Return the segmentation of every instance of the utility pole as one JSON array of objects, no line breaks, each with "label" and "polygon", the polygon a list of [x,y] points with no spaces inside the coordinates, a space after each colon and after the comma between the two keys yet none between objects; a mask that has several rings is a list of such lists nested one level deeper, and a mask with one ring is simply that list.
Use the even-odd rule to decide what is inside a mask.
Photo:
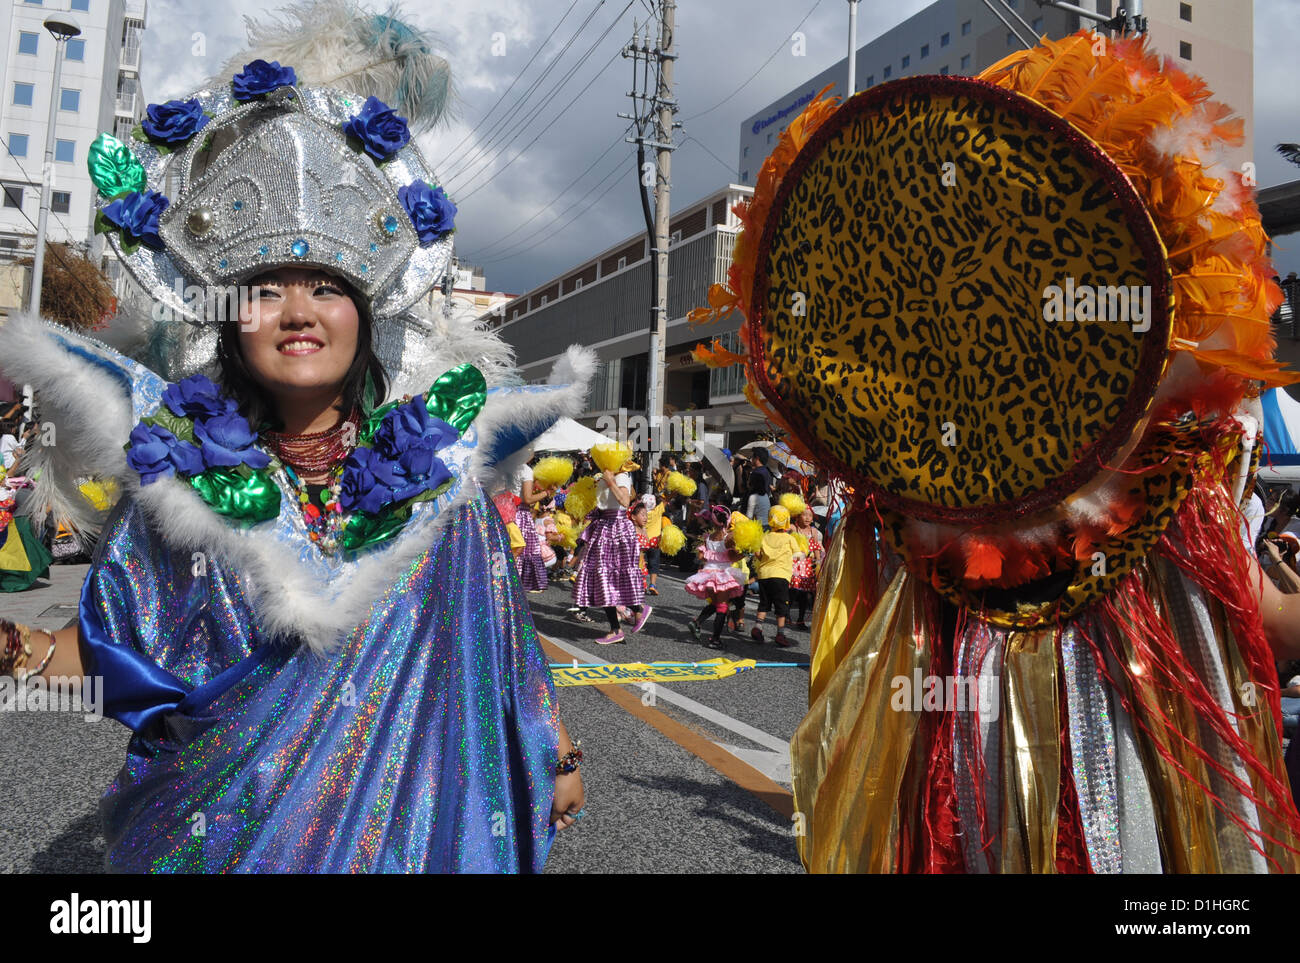
[{"label": "utility pole", "polygon": [[[675,0],[658,0],[659,35],[656,47],[650,48],[649,23],[639,40],[634,26],[633,40],[623,51],[623,57],[633,59],[634,89],[627,94],[634,102],[634,113],[618,115],[634,122],[637,135],[626,140],[637,145],[639,186],[653,266],[647,372],[646,419],[650,429],[651,449],[645,474],[648,490],[650,478],[659,461],[664,403],[664,363],[667,332],[669,228],[670,224],[670,162],[674,131],[681,126],[672,119],[678,107],[673,98]],[[652,165],[646,158],[647,147],[656,150],[656,160]],[[648,187],[654,185],[654,210],[652,215]],[[653,94],[649,93],[652,63],[655,69]]]},{"label": "utility pole", "polygon": [[61,76],[67,39],[80,35],[81,29],[69,19],[55,16],[44,21],[44,25],[55,40],[55,62],[48,114],[45,149],[41,183],[41,199],[35,245],[29,304],[29,312],[39,317],[43,284],[44,262],[48,221],[55,168],[56,124],[61,95]]}]

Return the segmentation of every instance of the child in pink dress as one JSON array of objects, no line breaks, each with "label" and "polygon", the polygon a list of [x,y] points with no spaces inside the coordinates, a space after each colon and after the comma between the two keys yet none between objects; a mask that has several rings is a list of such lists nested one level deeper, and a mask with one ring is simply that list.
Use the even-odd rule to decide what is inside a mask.
[{"label": "child in pink dress", "polygon": [[723,647],[720,639],[730,600],[742,596],[745,590],[744,575],[731,565],[741,557],[727,528],[731,512],[719,505],[702,514],[713,526],[702,545],[696,547],[705,565],[685,582],[685,591],[707,602],[700,614],[687,625],[695,640],[701,639],[702,624],[711,611],[715,614],[711,640],[704,645],[715,650]]}]

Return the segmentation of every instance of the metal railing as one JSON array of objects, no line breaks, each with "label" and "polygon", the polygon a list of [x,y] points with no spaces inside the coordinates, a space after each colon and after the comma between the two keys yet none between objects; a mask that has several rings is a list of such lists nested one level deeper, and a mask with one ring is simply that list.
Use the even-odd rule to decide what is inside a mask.
[{"label": "metal railing", "polygon": [[1300,340],[1300,278],[1293,271],[1287,278],[1277,280],[1285,298],[1271,317],[1277,337]]},{"label": "metal railing", "polygon": [[130,95],[118,95],[116,99],[116,104],[115,113],[135,117],[136,95],[132,94]]}]

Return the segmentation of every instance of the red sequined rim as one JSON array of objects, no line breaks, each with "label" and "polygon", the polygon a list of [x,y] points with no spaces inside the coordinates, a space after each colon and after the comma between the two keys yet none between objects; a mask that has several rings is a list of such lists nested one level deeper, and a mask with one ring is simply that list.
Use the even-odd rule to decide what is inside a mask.
[{"label": "red sequined rim", "polygon": [[[962,524],[1002,522],[1033,515],[1047,509],[1084,485],[1131,439],[1133,431],[1148,410],[1166,366],[1171,333],[1172,284],[1165,248],[1143,201],[1124,173],[1095,142],[1061,117],[1024,96],[978,79],[920,75],[886,83],[851,97],[813,135],[793,161],[778,190],[759,241],[748,323],[754,373],[759,388],[788,424],[800,431],[802,440],[822,464],[844,476],[853,485],[874,495],[883,504],[916,519]],[[984,100],[1055,136],[1085,158],[1113,191],[1147,264],[1147,281],[1153,291],[1151,329],[1146,332],[1133,387],[1114,425],[1081,453],[1072,467],[1049,483],[1015,500],[967,508],[954,508],[897,496],[838,459],[812,431],[800,413],[775,391],[768,372],[762,322],[769,281],[768,271],[771,247],[782,211],[805,171],[831,139],[856,119],[916,92],[950,98],[958,96]]]}]

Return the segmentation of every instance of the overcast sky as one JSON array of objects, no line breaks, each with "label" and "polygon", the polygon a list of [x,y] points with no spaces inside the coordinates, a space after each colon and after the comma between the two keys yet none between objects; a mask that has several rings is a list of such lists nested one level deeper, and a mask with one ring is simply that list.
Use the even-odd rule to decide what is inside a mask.
[{"label": "overcast sky", "polygon": [[[644,223],[633,168],[634,147],[620,142],[626,123],[616,114],[630,111],[631,65],[617,53],[647,16],[646,0],[458,0],[454,3],[408,3],[407,18],[439,35],[458,90],[455,119],[419,142],[459,207],[457,249],[460,259],[485,267],[489,289],[520,294],[641,229]],[[683,125],[672,169],[674,211],[734,180],[741,121],[846,55],[848,5],[842,0],[678,0],[676,93]],[[229,12],[259,14],[267,0],[233,0],[219,4],[182,0],[150,0],[142,77],[146,99],[156,103],[188,93],[244,46],[243,22]],[[1255,139],[1260,186],[1300,178],[1300,170],[1272,152],[1275,142],[1300,142],[1300,111],[1294,82],[1294,0],[1255,0]],[[930,0],[869,1],[859,5],[859,46],[923,8]],[[556,56],[559,61],[524,109],[493,133],[494,125]],[[1290,236],[1276,260],[1281,271],[1300,270],[1300,235]],[[502,151],[499,146],[563,76],[570,78]],[[788,39],[802,19],[806,54],[795,57]],[[495,111],[488,113],[536,53],[537,58]],[[195,32],[204,34],[205,54],[193,55]],[[566,53],[559,50],[577,34]]]}]

